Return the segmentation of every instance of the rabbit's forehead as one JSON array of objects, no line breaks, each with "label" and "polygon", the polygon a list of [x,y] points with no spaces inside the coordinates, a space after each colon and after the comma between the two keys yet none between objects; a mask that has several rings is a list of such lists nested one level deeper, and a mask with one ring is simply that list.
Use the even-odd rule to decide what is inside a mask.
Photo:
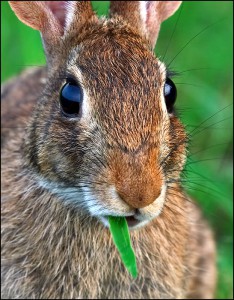
[{"label": "rabbit's forehead", "polygon": [[[162,90],[163,90],[166,77],[166,68],[164,64],[158,60],[148,48],[139,43],[134,43],[134,41],[129,41],[125,44],[121,43],[117,40],[100,39],[92,42],[92,48],[88,41],[79,45],[72,49],[68,58],[67,69],[68,73],[72,73],[89,93],[94,99],[94,105],[100,104],[105,100],[121,99],[126,102],[134,98],[136,102],[141,99],[144,101],[157,98],[159,100]],[[153,106],[161,106],[161,101],[151,101]],[[114,106],[117,101],[112,101]],[[99,95],[100,97],[95,97]]]},{"label": "rabbit's forehead", "polygon": [[144,140],[150,136],[154,137],[153,143],[157,142],[156,140],[169,118],[166,108],[164,96],[164,84],[166,76],[166,68],[141,42],[133,38],[123,43],[123,39],[121,40],[110,38],[105,39],[101,39],[91,42],[92,46],[90,48],[90,41],[86,41],[73,49],[70,55],[71,59],[68,62],[68,71],[74,74],[81,83],[85,93],[87,95],[83,104],[84,108],[90,110],[90,114],[86,114],[92,117],[92,121],[99,125],[102,129],[105,135],[109,135],[113,136],[113,143],[117,135],[122,142],[129,143],[129,136],[133,137],[131,142],[132,148],[137,148]]},{"label": "rabbit's forehead", "polygon": [[96,71],[100,75],[108,75],[115,76],[118,78],[125,75],[129,80],[141,80],[143,76],[148,76],[143,78],[161,81],[165,79],[166,69],[164,64],[157,59],[151,51],[147,48],[145,44],[142,45],[141,41],[137,40],[120,39],[120,40],[114,38],[110,39],[101,38],[94,40],[86,40],[73,48],[70,52],[68,58],[68,68],[71,66],[77,66],[82,71],[90,75],[91,71]]},{"label": "rabbit's forehead", "polygon": [[68,57],[68,66],[76,65],[84,75],[93,76],[93,80],[98,77],[94,74],[99,74],[99,80],[103,77],[108,76],[115,77],[119,81],[123,80],[129,82],[139,81],[142,85],[148,81],[160,82],[164,80],[166,71],[164,66],[153,54],[149,49],[148,43],[137,33],[136,33],[124,25],[118,29],[117,29],[107,22],[108,26],[96,27],[89,33],[86,32],[85,36],[78,38],[76,35],[67,42],[74,45]]}]

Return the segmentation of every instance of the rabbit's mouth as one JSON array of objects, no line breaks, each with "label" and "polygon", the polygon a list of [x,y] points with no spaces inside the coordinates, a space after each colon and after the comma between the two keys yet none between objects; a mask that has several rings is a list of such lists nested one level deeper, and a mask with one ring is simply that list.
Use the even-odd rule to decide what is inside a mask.
[{"label": "rabbit's mouth", "polygon": [[[145,220],[140,220],[138,219],[133,215],[130,216],[124,216],[127,222],[129,229],[135,229],[141,227],[147,223],[149,222]],[[100,218],[104,224],[105,225],[108,227],[109,227],[108,216],[101,216]]]},{"label": "rabbit's mouth", "polygon": [[137,219],[133,216],[128,216],[126,217],[125,217],[129,227],[134,227],[140,224],[141,222],[141,221]]},{"label": "rabbit's mouth", "polygon": [[138,208],[131,207],[121,199],[116,191],[115,187],[112,186],[105,190],[105,199],[107,199],[105,203],[98,197],[101,197],[88,187],[82,187],[83,194],[85,199],[88,206],[88,211],[91,216],[97,218],[103,223],[105,227],[109,227],[108,216],[125,217],[128,225],[129,229],[133,230],[141,228],[151,222],[154,218],[158,217],[163,209],[164,204],[166,197],[166,191],[167,189],[166,184],[163,184],[160,195],[156,198],[154,202],[144,207]]}]

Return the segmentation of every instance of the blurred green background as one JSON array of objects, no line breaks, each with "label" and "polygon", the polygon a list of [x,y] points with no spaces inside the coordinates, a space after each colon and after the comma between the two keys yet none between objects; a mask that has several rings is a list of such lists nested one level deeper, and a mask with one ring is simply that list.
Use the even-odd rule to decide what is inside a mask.
[{"label": "blurred green background", "polygon": [[[162,25],[160,34],[156,49],[156,53],[166,64],[170,65],[170,69],[179,73],[173,80],[177,84],[178,94],[176,109],[191,135],[190,153],[183,179],[185,187],[189,193],[200,203],[206,217],[214,230],[218,247],[218,280],[217,299],[233,299],[233,220],[232,189],[232,101],[233,97],[232,89],[233,20],[233,3],[229,1],[186,1],[178,12]],[[26,67],[45,64],[45,60],[39,33],[21,23],[11,11],[7,2],[1,1],[1,16],[2,30],[1,34],[2,50],[1,54],[2,62],[1,77],[2,81],[18,73]],[[93,1],[93,6],[101,16],[107,13],[109,1]],[[189,44],[178,54],[186,43]]]}]

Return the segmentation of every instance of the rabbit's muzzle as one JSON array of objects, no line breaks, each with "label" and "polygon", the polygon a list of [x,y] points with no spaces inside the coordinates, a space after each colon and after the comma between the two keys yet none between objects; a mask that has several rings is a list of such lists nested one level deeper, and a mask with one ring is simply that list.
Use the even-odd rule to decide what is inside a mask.
[{"label": "rabbit's muzzle", "polygon": [[130,207],[136,209],[145,207],[149,205],[155,201],[160,196],[162,188],[163,182],[163,176],[159,167],[157,167],[157,159],[156,161],[157,154],[155,149],[147,151],[147,153],[141,153],[136,155],[128,154],[124,153],[120,151],[116,151],[111,163],[112,175],[116,190],[121,199],[127,203]]}]

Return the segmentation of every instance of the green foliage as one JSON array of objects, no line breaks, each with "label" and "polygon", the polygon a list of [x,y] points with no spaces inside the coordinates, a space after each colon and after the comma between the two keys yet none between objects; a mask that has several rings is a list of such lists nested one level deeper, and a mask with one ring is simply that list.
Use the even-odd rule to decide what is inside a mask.
[{"label": "green foliage", "polygon": [[114,242],[118,250],[123,263],[132,276],[134,278],[138,277],[137,276],[138,271],[137,270],[136,259],[133,248],[132,249],[131,243],[128,225],[125,217],[119,217],[109,216],[108,218],[110,229],[111,234]]},{"label": "green foliage", "polygon": [[[157,56],[168,65],[170,70],[179,72],[173,79],[178,89],[178,99],[176,105],[177,110],[188,131],[191,135],[190,152],[186,169],[183,178],[186,189],[200,204],[206,217],[209,221],[214,230],[218,248],[218,268],[219,276],[217,298],[222,299],[231,299],[233,287],[232,280],[233,276],[232,259],[233,232],[232,177],[232,67],[233,38],[232,25],[233,3],[229,1],[199,1],[195,2],[185,1],[181,10],[168,20],[162,24],[159,40],[156,49]],[[41,65],[45,62],[39,33],[22,24],[14,15],[5,0],[1,3],[2,13],[2,41],[2,68],[1,73],[3,81],[13,75],[17,74],[26,67],[32,65]],[[99,14],[106,14],[108,10],[108,1],[93,1],[94,8],[98,10]],[[190,40],[192,41],[179,53],[183,47]],[[178,18],[176,29],[175,26]]]},{"label": "green foliage", "polygon": [[1,4],[1,14],[2,12],[1,21],[1,42],[2,46],[1,57],[2,66],[1,71],[1,77],[2,81],[11,76],[20,73],[26,67],[32,66],[41,65],[45,64],[45,60],[40,36],[39,32],[28,27],[18,20],[6,1],[2,1]]}]

